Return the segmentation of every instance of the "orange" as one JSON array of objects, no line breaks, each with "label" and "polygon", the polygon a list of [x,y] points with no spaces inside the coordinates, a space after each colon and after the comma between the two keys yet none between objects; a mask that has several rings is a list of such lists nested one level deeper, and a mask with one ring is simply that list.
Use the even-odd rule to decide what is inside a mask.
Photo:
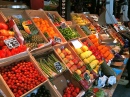
[{"label": "orange", "polygon": [[114,58],[114,55],[113,54],[109,54],[109,56],[105,59],[110,60]]},{"label": "orange", "polygon": [[88,36],[90,38],[88,39],[92,39],[96,38],[96,35],[92,34]]}]

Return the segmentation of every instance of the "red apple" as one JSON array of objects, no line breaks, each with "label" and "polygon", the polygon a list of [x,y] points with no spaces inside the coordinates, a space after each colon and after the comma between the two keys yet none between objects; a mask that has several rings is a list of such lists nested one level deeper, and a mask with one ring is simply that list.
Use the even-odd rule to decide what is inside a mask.
[{"label": "red apple", "polygon": [[83,72],[87,71],[86,70],[86,66],[84,65],[81,67]]},{"label": "red apple", "polygon": [[75,63],[73,64],[78,64],[78,60],[76,59],[71,60]]},{"label": "red apple", "polygon": [[69,63],[66,64],[68,67],[69,68],[73,65]]},{"label": "red apple", "polygon": [[77,64],[77,68],[80,69],[81,67],[81,65],[79,64]]},{"label": "red apple", "polygon": [[75,65],[71,65],[73,66],[69,69],[73,72],[76,70],[77,70],[77,66]]},{"label": "red apple", "polygon": [[68,53],[67,54],[66,50],[62,49],[64,50],[61,51],[66,57]]}]

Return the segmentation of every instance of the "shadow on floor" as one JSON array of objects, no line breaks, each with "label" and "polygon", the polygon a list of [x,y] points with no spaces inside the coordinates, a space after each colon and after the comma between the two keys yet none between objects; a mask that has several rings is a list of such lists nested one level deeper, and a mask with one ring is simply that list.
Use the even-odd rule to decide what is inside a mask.
[{"label": "shadow on floor", "polygon": [[112,97],[130,97],[130,88],[125,88],[125,85],[122,85],[118,84],[114,93]]}]

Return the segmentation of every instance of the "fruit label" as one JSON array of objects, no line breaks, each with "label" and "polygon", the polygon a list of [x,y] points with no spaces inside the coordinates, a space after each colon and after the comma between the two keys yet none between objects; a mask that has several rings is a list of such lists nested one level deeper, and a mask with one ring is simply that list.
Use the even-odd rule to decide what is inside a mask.
[{"label": "fruit label", "polygon": [[88,81],[89,81],[90,77],[87,73],[84,73],[84,78]]},{"label": "fruit label", "polygon": [[0,97],[7,97],[1,89],[0,90]]},{"label": "fruit label", "polygon": [[11,38],[4,40],[4,42],[7,46],[9,49],[15,48],[19,46],[20,45],[16,38],[14,37],[12,38]]},{"label": "fruit label", "polygon": [[20,19],[22,19],[22,15],[12,15],[12,17]]},{"label": "fruit label", "polygon": [[62,66],[59,61],[57,62],[55,62],[54,65],[56,69],[58,72],[62,72],[62,68],[63,70]]},{"label": "fruit label", "polygon": [[81,48],[82,46],[81,42],[80,42],[77,40],[72,40],[71,42],[75,48]]},{"label": "fruit label", "polygon": [[62,39],[61,41],[61,38],[54,36],[54,41],[58,43],[61,43]]}]

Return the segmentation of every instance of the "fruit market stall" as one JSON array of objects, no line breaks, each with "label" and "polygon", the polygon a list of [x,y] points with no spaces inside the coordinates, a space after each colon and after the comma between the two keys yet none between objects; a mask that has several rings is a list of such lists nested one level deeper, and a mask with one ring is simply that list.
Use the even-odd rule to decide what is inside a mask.
[{"label": "fruit market stall", "polygon": [[[117,44],[110,44],[111,40],[112,42],[116,39],[119,44],[123,47],[124,43],[123,39],[116,32],[112,27],[108,27],[110,31],[105,32],[103,28],[99,29],[96,27],[98,24],[85,16],[84,14],[75,13],[71,14],[72,18],[72,24],[68,25],[66,20],[61,17],[57,12],[40,10],[25,10],[1,9],[0,22],[0,36],[3,40],[1,41],[0,47],[0,51],[3,56],[4,57],[0,57],[0,88],[7,97],[43,97],[44,94],[47,97],[72,97],[84,97],[91,94],[98,95],[105,95],[99,97],[104,97],[107,95],[111,96],[115,89],[126,65],[123,65],[123,61],[120,62],[121,65],[117,69],[111,66],[119,63],[112,60],[117,56],[113,51]],[[8,46],[5,41],[5,36],[10,39],[10,38],[15,37],[20,45],[12,48],[6,47],[4,46]],[[105,89],[106,85],[101,83],[103,78],[108,79],[110,78],[113,77],[113,83],[109,89]],[[107,38],[101,34],[106,34],[107,33],[111,37],[104,43],[100,40]],[[120,45],[118,51],[116,47],[115,51],[119,53],[120,49]],[[116,70],[120,71],[117,74]],[[9,27],[8,31],[6,27]],[[21,37],[20,39],[17,37]],[[122,58],[123,60],[126,58]],[[21,38],[22,42],[20,40]]]}]

